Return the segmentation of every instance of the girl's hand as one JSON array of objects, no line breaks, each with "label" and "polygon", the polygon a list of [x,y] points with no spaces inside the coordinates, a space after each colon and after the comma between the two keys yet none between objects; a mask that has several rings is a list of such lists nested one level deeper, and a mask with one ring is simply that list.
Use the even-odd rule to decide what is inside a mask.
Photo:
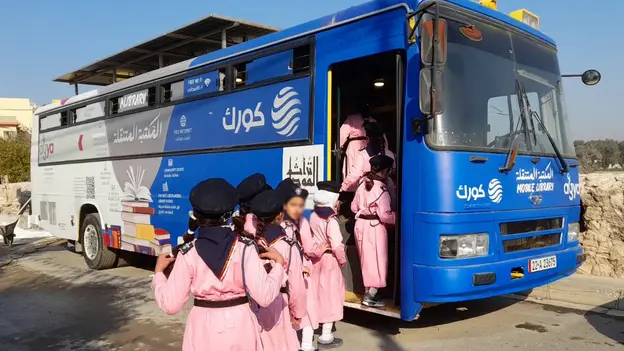
[{"label": "girl's hand", "polygon": [[283,257],[275,248],[270,247],[266,249],[266,252],[261,253],[260,252],[259,257],[263,259],[267,259],[272,260],[279,264],[283,266],[284,262],[284,258]]},{"label": "girl's hand", "polygon": [[171,256],[167,253],[163,253],[165,254],[160,254],[157,259],[155,270],[155,273],[164,272],[171,263],[175,261],[176,258]]}]

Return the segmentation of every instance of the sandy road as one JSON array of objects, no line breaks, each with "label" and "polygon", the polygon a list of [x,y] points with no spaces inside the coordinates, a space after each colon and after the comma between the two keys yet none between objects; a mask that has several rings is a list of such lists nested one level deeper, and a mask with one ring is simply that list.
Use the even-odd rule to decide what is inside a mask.
[{"label": "sandy road", "polygon": [[[0,268],[0,351],[51,350],[180,350],[186,313],[168,317],[156,308],[151,295],[149,261],[144,264],[148,268],[124,267],[102,272],[91,271],[86,268],[81,256],[66,250],[64,246],[52,245],[30,254],[10,265]],[[624,319],[591,313],[586,313],[500,298],[459,304],[445,305],[425,310],[420,320],[414,323],[406,323],[347,309],[345,321],[337,326],[337,335],[345,340],[341,350],[488,350],[581,350],[587,348],[594,350],[624,350]],[[0,248],[0,262],[24,247],[9,252],[4,248]]]}]

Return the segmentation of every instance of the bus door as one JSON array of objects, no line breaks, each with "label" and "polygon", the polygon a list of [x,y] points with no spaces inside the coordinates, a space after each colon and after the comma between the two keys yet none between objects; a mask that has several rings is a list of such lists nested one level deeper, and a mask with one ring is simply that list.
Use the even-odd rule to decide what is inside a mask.
[{"label": "bus door", "polygon": [[[372,117],[381,125],[388,140],[388,147],[395,155],[398,169],[396,173],[400,175],[403,103],[403,69],[405,52],[396,50],[332,64],[328,73],[330,106],[328,112],[329,118],[330,142],[332,154],[331,172],[332,180],[343,182],[343,167],[350,167],[340,144],[340,128],[349,115],[357,113],[365,113]],[[340,220],[343,231],[344,242],[346,246],[348,263],[343,268],[347,289],[346,306],[360,308],[364,290],[359,257],[355,242],[353,213],[349,210],[353,195],[341,194],[342,204],[340,211]],[[367,311],[374,312],[399,318],[400,295],[399,290],[400,273],[399,266],[399,231],[389,227],[388,244],[388,264],[387,287],[381,291],[386,307],[382,308],[367,308]],[[400,179],[395,178],[397,198],[397,205],[400,206]]]}]

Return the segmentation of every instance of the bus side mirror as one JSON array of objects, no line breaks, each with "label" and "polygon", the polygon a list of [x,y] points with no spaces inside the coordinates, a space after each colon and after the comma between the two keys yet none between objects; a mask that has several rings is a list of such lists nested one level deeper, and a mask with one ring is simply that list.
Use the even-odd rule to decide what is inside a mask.
[{"label": "bus side mirror", "polygon": [[601,76],[600,72],[596,70],[591,69],[586,71],[581,75],[582,82],[586,85],[591,86],[595,85],[601,80]]},{"label": "bus side mirror", "polygon": [[447,23],[444,19],[439,19],[437,24],[438,40],[435,44],[434,41],[434,18],[425,18],[420,27],[421,39],[421,60],[424,65],[433,65],[432,59],[433,55],[433,51],[435,48],[435,54],[436,64],[444,65],[446,61],[447,51]]},{"label": "bus side mirror", "polygon": [[432,87],[432,73],[434,69],[433,67],[427,67],[422,69],[421,68],[419,82],[419,91],[420,109],[423,114],[431,117],[432,109],[432,95],[433,97],[433,108],[434,116],[440,114],[444,111],[443,100],[443,85],[444,73],[439,69],[435,69],[435,77],[433,89],[433,95],[431,91]]}]

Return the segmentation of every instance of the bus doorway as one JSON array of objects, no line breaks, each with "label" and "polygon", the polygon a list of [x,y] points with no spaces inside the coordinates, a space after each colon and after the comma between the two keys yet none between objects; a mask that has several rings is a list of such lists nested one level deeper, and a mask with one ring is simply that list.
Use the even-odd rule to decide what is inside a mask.
[{"label": "bus doorway", "polygon": [[[346,161],[340,145],[340,128],[349,115],[359,113],[367,114],[375,119],[382,127],[388,142],[388,148],[394,153],[397,164],[396,174],[400,174],[400,142],[402,134],[402,102],[403,66],[401,52],[392,51],[333,64],[331,68],[332,81],[331,92],[331,134],[332,156],[331,170],[332,180],[343,182],[343,169]],[[346,305],[355,308],[365,308],[369,311],[397,317],[400,312],[399,280],[399,244],[400,233],[396,227],[388,227],[388,263],[387,288],[379,290],[386,306],[381,308],[373,308],[360,305],[364,290],[359,258],[354,235],[355,216],[350,209],[353,193],[341,194],[342,205],[339,212],[343,238],[347,253],[347,264],[342,268],[346,283]],[[400,179],[395,178],[397,201],[397,223],[400,223],[398,218],[400,201]]]}]

